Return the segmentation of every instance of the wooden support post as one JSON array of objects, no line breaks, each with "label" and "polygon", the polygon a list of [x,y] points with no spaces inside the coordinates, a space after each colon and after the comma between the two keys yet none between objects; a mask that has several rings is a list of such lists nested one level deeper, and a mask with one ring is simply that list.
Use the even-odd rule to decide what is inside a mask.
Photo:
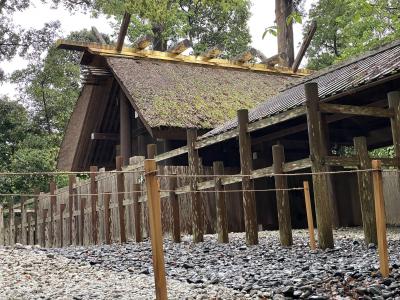
[{"label": "wooden support post", "polygon": [[46,225],[47,221],[48,209],[43,209],[43,213],[42,226],[41,243],[42,246],[45,247],[46,247]]},{"label": "wooden support post", "polygon": [[[291,217],[289,197],[289,194],[287,190],[287,176],[275,176],[275,183],[276,195],[278,214],[279,229],[280,235],[280,239],[282,246],[291,246],[293,243],[292,234]],[[273,165],[273,170],[275,174],[283,174],[283,165],[285,161],[284,147],[281,145],[275,145],[272,147]]]},{"label": "wooden support post", "polygon": [[[214,177],[215,190],[216,206],[217,225],[218,241],[220,243],[228,243],[229,241],[228,233],[227,212],[226,207],[225,190],[222,184],[222,177]],[[222,161],[214,161],[213,164],[213,171],[214,175],[224,175],[224,166]]]},{"label": "wooden support post", "polygon": [[171,206],[172,222],[171,226],[172,230],[172,238],[175,243],[181,243],[180,222],[179,200],[175,191],[177,187],[177,178],[174,173],[173,176],[169,177],[169,182],[168,180],[169,185],[168,189],[170,190],[169,195],[169,199],[168,199]]},{"label": "wooden support post", "polygon": [[64,212],[66,205],[67,204],[60,204],[60,209],[59,218],[60,216],[59,223],[59,244],[61,248],[63,247],[64,243]]},{"label": "wooden support post", "polygon": [[104,223],[105,243],[107,244],[111,244],[111,220],[110,215],[111,217],[110,205],[111,193],[108,193],[108,192],[104,194]]},{"label": "wooden support post", "polygon": [[202,197],[201,193],[197,192],[198,178],[195,176],[200,174],[200,165],[198,151],[195,147],[195,143],[197,138],[197,129],[191,128],[187,130],[187,136],[188,156],[189,174],[194,176],[190,178],[190,186],[192,193],[190,193],[191,197],[192,215],[193,239],[194,243],[203,242],[204,228],[204,221],[203,204]]},{"label": "wooden support post", "polygon": [[146,177],[146,182],[148,201],[149,216],[150,222],[151,239],[153,259],[153,264],[156,293],[156,300],[162,300],[167,299],[167,293],[165,269],[163,247],[163,243],[161,219],[161,208],[159,186],[156,176],[157,168],[155,160],[145,160],[144,164]]},{"label": "wooden support post", "polygon": [[96,166],[91,166],[90,169],[90,182],[91,204],[91,227],[93,244],[95,245],[98,244],[98,217],[97,213],[98,191],[98,184],[96,178],[96,176],[98,172],[98,167]]},{"label": "wooden support post", "polygon": [[38,220],[39,214],[39,197],[40,191],[37,189],[35,189],[34,206],[34,228],[33,239],[33,243],[34,245],[38,244],[39,236]]},{"label": "wooden support post", "polygon": [[[124,193],[125,189],[124,184],[124,174],[122,173],[117,173],[116,178],[117,176],[117,193],[119,217],[120,240],[121,244],[126,242],[125,218],[125,211],[123,203],[124,198],[125,194]],[[122,171],[123,156],[117,156],[116,161],[116,170],[118,171]]]},{"label": "wooden support post", "polygon": [[156,144],[148,144],[147,147],[147,155],[148,159],[154,159],[157,154],[157,149]]},{"label": "wooden support post", "polygon": [[13,245],[14,243],[14,238],[15,224],[14,205],[14,200],[12,196],[9,201],[9,242],[8,240],[9,245]]},{"label": "wooden support post", "polygon": [[121,93],[119,97],[120,101],[119,100],[120,108],[120,147],[121,155],[123,159],[122,166],[125,166],[129,164],[129,158],[131,157],[132,151],[131,152],[132,147],[131,124],[131,105],[123,94]]},{"label": "wooden support post", "polygon": [[56,183],[53,181],[51,181],[50,184],[50,221],[49,240],[49,247],[53,247],[54,243],[55,235],[55,231],[54,218],[56,211],[56,195],[55,197]]},{"label": "wooden support post", "polygon": [[387,246],[386,226],[385,207],[383,192],[382,178],[381,163],[379,160],[372,160],[372,168],[374,169],[373,174],[374,197],[375,201],[376,223],[379,255],[380,265],[380,271],[383,277],[388,277],[389,275],[388,251]]},{"label": "wooden support post", "polygon": [[73,211],[74,203],[74,186],[76,183],[76,176],[74,175],[69,175],[68,196],[68,200],[69,226],[69,245],[72,245],[73,243],[73,226],[74,214],[73,216],[74,210]]},{"label": "wooden support post", "polygon": [[133,200],[134,220],[135,240],[137,242],[142,242],[142,236],[141,217],[141,206],[139,202],[141,186],[140,184],[133,184]]},{"label": "wooden support post", "polygon": [[250,135],[248,132],[248,123],[249,121],[247,109],[237,111],[238,118],[239,146],[241,169],[241,175],[245,175],[242,179],[244,217],[246,234],[246,243],[249,245],[253,245],[258,244],[258,233],[257,222],[256,205],[254,189],[254,184],[250,177],[252,170],[252,163],[251,140]]},{"label": "wooden support post", "polygon": [[307,217],[307,221],[309,233],[310,245],[311,250],[315,250],[316,249],[316,245],[314,231],[313,215],[312,214],[311,199],[310,194],[309,185],[308,181],[304,181],[303,184],[305,200],[306,211]]},{"label": "wooden support post", "polygon": [[[400,91],[392,91],[387,94],[388,101],[389,105],[389,108],[392,108],[394,112],[394,116],[391,119],[391,127],[393,143],[394,148],[395,156],[397,160],[397,169],[400,170]],[[400,188],[400,173],[398,173],[398,178],[399,190]]]},{"label": "wooden support post", "polygon": [[3,205],[0,204],[0,245],[5,245],[5,235],[4,220],[4,216]]},{"label": "wooden support post", "polygon": [[84,230],[85,220],[84,222],[85,216],[86,198],[81,198],[80,201],[80,224],[79,229],[80,245],[84,245]]},{"label": "wooden support post", "polygon": [[21,244],[25,244],[26,240],[26,213],[25,206],[26,198],[24,195],[21,199],[20,205],[21,209],[20,215],[21,219],[21,229],[20,242]]},{"label": "wooden support post", "polygon": [[[306,107],[310,153],[310,157],[312,164],[312,173],[318,173],[327,171],[327,167],[323,163],[323,145],[321,133],[320,119],[320,113],[318,109],[319,100],[317,83],[313,82],[305,83]],[[319,246],[323,249],[334,247],[332,224],[332,219],[328,187],[327,178],[325,174],[313,175],[314,199],[316,208],[316,217],[317,221]]]},{"label": "wooden support post", "polygon": [[[373,195],[372,174],[367,171],[365,172],[357,172],[359,196],[361,208],[363,227],[365,239],[366,244],[372,243],[377,244],[377,239],[375,213]],[[371,160],[370,160],[367,147],[367,142],[365,137],[360,136],[353,139],[354,145],[355,153],[359,161],[358,166],[359,170],[368,170],[372,168]]]},{"label": "wooden support post", "polygon": [[116,51],[120,52],[122,50],[124,42],[126,36],[130,21],[132,15],[127,12],[125,12],[121,23],[120,29],[117,40],[116,47]]},{"label": "wooden support post", "polygon": [[28,212],[27,215],[27,235],[26,244],[29,245],[30,245],[32,240],[31,237],[32,232],[31,228],[32,224],[31,225],[32,219],[32,212]]}]

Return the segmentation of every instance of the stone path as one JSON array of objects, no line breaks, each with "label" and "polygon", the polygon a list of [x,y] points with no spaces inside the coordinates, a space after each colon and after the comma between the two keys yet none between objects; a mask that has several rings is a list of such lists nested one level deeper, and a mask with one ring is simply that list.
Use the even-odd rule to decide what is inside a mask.
[{"label": "stone path", "polygon": [[[260,232],[260,245],[249,247],[245,246],[243,233],[230,234],[231,243],[223,245],[216,242],[215,236],[209,235],[205,237],[205,242],[200,244],[191,244],[189,236],[183,238],[183,242],[177,245],[165,239],[165,255],[169,294],[169,299],[286,299],[298,298],[307,299],[389,299],[400,300],[400,265],[399,228],[389,231],[389,240],[391,275],[388,279],[380,278],[377,251],[374,245],[364,246],[361,231],[356,229],[335,231],[336,249],[324,251],[310,251],[307,244],[307,236],[304,230],[294,230],[294,246],[289,248],[279,247],[278,232]],[[132,243],[121,245],[82,247],[71,247],[60,249],[0,249],[0,299],[153,299],[154,292],[150,242],[146,241],[140,244]]]}]

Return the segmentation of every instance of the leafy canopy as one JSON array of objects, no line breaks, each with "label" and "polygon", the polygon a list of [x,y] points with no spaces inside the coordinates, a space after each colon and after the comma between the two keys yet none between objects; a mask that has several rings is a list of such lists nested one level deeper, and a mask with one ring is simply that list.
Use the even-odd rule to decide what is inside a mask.
[{"label": "leafy canopy", "polygon": [[318,24],[318,29],[312,41],[309,49],[307,53],[309,63],[308,67],[314,69],[320,69],[336,62],[364,52],[388,42],[392,41],[400,37],[400,2],[397,0],[320,0],[312,6],[309,13],[309,20],[304,29],[305,33],[312,20],[316,20]]}]

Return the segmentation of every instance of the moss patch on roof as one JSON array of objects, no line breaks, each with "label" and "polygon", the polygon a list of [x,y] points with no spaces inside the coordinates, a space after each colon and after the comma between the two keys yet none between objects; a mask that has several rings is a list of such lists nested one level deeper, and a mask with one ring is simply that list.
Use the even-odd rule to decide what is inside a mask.
[{"label": "moss patch on roof", "polygon": [[116,76],[129,93],[140,114],[150,127],[183,127],[212,128],[234,117],[238,109],[247,108],[252,108],[272,96],[276,95],[292,78],[287,76],[247,71],[193,65],[142,59],[110,58],[106,58],[110,67]]}]

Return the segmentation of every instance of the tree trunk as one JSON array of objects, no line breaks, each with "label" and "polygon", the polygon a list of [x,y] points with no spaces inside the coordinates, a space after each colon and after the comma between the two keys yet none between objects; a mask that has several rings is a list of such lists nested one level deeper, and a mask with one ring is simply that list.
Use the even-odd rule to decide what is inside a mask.
[{"label": "tree trunk", "polygon": [[153,50],[162,51],[166,51],[167,49],[167,40],[165,40],[162,36],[164,29],[163,25],[159,24],[154,24],[152,28],[152,29],[154,35],[153,46]]},{"label": "tree trunk", "polygon": [[288,26],[287,19],[293,11],[293,0],[275,0],[275,8],[276,22],[278,30],[277,34],[278,42],[278,53],[285,53],[285,66],[290,68],[293,64],[294,60],[294,49],[293,30],[293,26],[292,21]]}]

